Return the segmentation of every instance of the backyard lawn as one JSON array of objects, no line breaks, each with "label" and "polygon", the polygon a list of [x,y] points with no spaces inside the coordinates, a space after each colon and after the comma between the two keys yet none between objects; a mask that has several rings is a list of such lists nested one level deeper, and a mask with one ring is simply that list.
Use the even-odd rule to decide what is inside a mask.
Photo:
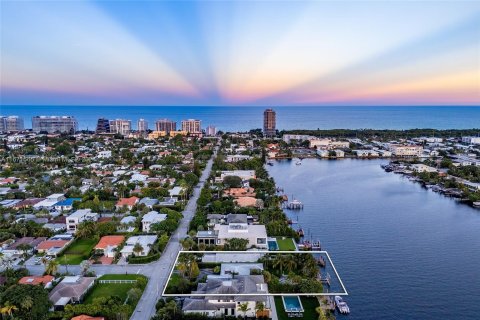
[{"label": "backyard lawn", "polygon": [[[315,310],[319,305],[317,298],[313,297],[301,297],[301,301],[304,309],[303,317],[297,317],[293,319],[301,319],[309,320],[318,319],[319,315]],[[284,309],[282,297],[274,297],[277,314],[279,320],[289,320],[293,318],[288,317]]]},{"label": "backyard lawn", "polygon": [[280,251],[295,251],[296,249],[296,247],[294,243],[292,238],[288,238],[282,239],[281,237],[277,237],[276,240]]},{"label": "backyard lawn", "polygon": [[[101,297],[105,297],[115,295],[121,298],[122,302],[126,300],[128,293],[128,291],[136,284],[132,283],[101,283],[97,282],[93,288],[88,294],[83,302],[86,304],[92,303],[95,298]],[[97,280],[135,280],[139,278],[147,278],[141,275],[130,275],[113,274],[109,275],[104,275]]]},{"label": "backyard lawn", "polygon": [[90,254],[93,248],[98,241],[94,239],[77,239],[57,258],[57,262],[62,265],[66,264],[73,265],[79,265],[82,261],[90,258]]}]

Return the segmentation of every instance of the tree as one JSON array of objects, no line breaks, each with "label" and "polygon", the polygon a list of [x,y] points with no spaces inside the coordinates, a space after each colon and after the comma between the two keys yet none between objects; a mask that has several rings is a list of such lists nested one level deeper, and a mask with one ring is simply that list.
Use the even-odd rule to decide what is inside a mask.
[{"label": "tree", "polygon": [[76,235],[80,238],[90,238],[94,236],[96,231],[96,227],[95,222],[91,221],[85,221],[81,223],[80,223],[77,228]]},{"label": "tree", "polygon": [[23,243],[19,245],[18,245],[17,249],[21,251],[22,251],[22,255],[25,260],[27,259],[29,252],[32,248],[31,244]]},{"label": "tree", "polygon": [[133,251],[137,257],[140,253],[142,253],[144,249],[142,245],[139,243],[135,243],[134,248],[133,246]]},{"label": "tree", "polygon": [[57,273],[58,269],[58,267],[59,263],[55,260],[53,260],[53,259],[49,261],[47,267],[46,265],[45,273],[49,275],[53,275]]},{"label": "tree", "polygon": [[238,188],[242,187],[242,180],[240,177],[236,176],[226,176],[225,178],[224,176],[223,183],[224,185],[230,188]]},{"label": "tree", "polygon": [[255,305],[255,309],[256,313],[263,313],[263,312],[265,309],[265,304],[263,302],[259,301],[257,301]]},{"label": "tree", "polygon": [[82,275],[84,275],[85,276],[88,272],[91,266],[91,262],[87,261],[89,260],[85,260],[80,264]]},{"label": "tree", "polygon": [[275,268],[279,267],[280,271],[280,275],[283,275],[283,267],[285,266],[286,260],[284,255],[280,254],[276,255],[273,261],[273,267]]},{"label": "tree", "polygon": [[237,238],[226,239],[225,250],[238,251],[245,251],[249,242],[247,239]]},{"label": "tree", "polygon": [[17,284],[11,286],[0,294],[0,305],[4,306],[11,305],[16,307],[18,309],[11,308],[11,314],[20,319],[36,319],[41,320],[46,319],[51,303],[49,300],[47,290],[41,286],[23,285]]},{"label": "tree", "polygon": [[286,270],[289,272],[293,271],[297,266],[297,263],[294,256],[290,254],[286,256],[285,255],[285,260],[284,262]]},{"label": "tree", "polygon": [[243,303],[239,305],[238,304],[237,310],[243,313],[244,319],[246,318],[246,313],[251,310],[248,306],[248,303],[246,302],[244,303]]},{"label": "tree", "polygon": [[0,312],[2,315],[2,319],[3,317],[3,315],[7,315],[10,317],[12,317],[13,312],[17,311],[19,309],[14,305],[10,304],[10,303],[8,300],[5,304],[5,306],[0,308]]}]

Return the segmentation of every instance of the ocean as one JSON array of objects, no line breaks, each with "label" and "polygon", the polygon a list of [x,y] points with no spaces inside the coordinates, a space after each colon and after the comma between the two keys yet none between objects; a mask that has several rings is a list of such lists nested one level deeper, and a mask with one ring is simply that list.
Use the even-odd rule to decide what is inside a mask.
[{"label": "ocean", "polygon": [[[403,129],[422,128],[445,129],[461,129],[480,128],[480,107],[455,106],[457,107],[434,106],[356,107],[278,107],[272,106],[277,113],[277,129],[281,130],[302,129],[334,129],[338,128],[351,129]],[[129,106],[0,106],[0,115],[17,115],[23,117],[26,128],[31,128],[31,117],[38,115],[72,115],[76,117],[79,123],[79,129],[87,129],[94,130],[98,117],[104,117],[108,119],[122,118],[132,120],[132,126],[135,130],[138,119],[143,118],[149,122],[149,128],[153,130],[155,119],[166,118],[177,121],[178,128],[182,119],[194,118],[202,120],[202,128],[212,125],[223,131],[244,131],[263,127],[263,107],[234,107],[230,106],[206,107]]]},{"label": "ocean", "polygon": [[480,318],[480,278],[479,274],[480,258],[480,211],[422,187],[400,175],[386,172],[379,166],[389,160],[360,160],[354,159],[332,160],[304,159],[301,165],[295,165],[296,161],[283,160],[274,162],[274,166],[268,166],[268,170],[278,186],[283,188],[290,199],[294,197],[304,203],[304,209],[295,212],[287,210],[287,215],[305,231],[307,240],[320,240],[323,249],[328,252],[349,294],[345,299],[350,306],[351,312],[348,319],[383,319],[387,320],[404,319],[459,319],[472,320]]}]

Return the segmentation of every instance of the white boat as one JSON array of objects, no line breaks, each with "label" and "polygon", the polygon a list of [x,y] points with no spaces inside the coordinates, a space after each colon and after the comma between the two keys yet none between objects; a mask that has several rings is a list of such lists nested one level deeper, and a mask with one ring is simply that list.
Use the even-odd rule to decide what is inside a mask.
[{"label": "white boat", "polygon": [[301,165],[302,164],[301,161],[297,161],[296,164],[297,165]]},{"label": "white boat", "polygon": [[335,296],[335,302],[337,309],[338,307],[339,312],[343,314],[347,314],[350,313],[350,310],[346,302],[339,296]]}]

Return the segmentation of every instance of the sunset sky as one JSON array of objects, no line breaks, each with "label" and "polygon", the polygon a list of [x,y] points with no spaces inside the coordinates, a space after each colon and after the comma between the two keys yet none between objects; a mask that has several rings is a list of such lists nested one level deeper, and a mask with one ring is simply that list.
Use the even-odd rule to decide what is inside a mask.
[{"label": "sunset sky", "polygon": [[1,1],[1,104],[142,105],[435,105],[480,105],[480,2],[444,1],[263,1],[253,2],[227,1],[181,2],[147,1]]}]

